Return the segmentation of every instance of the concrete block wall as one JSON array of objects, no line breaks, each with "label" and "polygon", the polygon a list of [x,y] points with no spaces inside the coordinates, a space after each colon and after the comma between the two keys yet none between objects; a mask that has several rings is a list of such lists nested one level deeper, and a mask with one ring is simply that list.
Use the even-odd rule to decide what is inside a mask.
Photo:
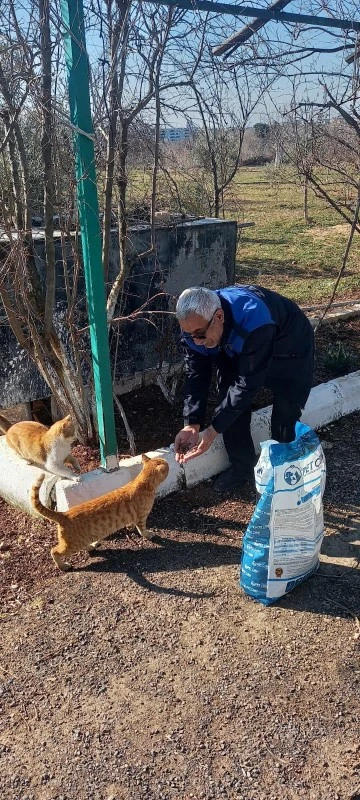
[{"label": "concrete block wall", "polygon": [[[162,295],[152,302],[151,310],[173,311],[173,297],[189,286],[199,284],[214,288],[234,282],[237,227],[236,221],[204,218],[156,228],[156,256],[152,251],[150,225],[144,224],[130,227],[128,233],[128,249],[129,271],[124,288],[125,303],[121,310],[122,318],[134,312],[157,294]],[[163,314],[157,320],[157,326],[150,325],[143,319],[122,322],[121,326],[110,336],[110,353],[114,386],[131,387],[133,377],[158,368],[165,360],[174,363],[181,355],[178,348],[179,328],[172,315]],[[3,324],[0,329],[0,409],[51,396],[50,390],[28,355],[17,342],[9,325]],[[56,294],[55,315],[60,335],[66,345],[68,338],[66,315],[67,304],[63,270],[63,257],[60,234],[54,234],[56,268]],[[45,280],[45,254],[44,231],[39,229],[33,234],[37,269],[42,280]],[[116,279],[119,266],[118,232],[114,229],[111,233],[109,261],[109,286]],[[77,296],[77,326],[84,329],[87,322],[84,276],[80,269]],[[74,263],[71,241],[67,240],[63,246],[71,283],[73,277]],[[83,350],[90,353],[90,343],[86,331],[79,342]],[[89,378],[89,362],[83,358],[82,369],[85,385]]]}]

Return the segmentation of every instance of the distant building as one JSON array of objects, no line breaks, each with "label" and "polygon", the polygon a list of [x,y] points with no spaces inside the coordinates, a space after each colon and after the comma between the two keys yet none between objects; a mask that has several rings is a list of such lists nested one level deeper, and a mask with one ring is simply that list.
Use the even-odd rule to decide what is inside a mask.
[{"label": "distant building", "polygon": [[162,128],[160,131],[160,140],[166,142],[171,142],[176,143],[188,141],[190,140],[192,133],[189,127],[183,128]]}]

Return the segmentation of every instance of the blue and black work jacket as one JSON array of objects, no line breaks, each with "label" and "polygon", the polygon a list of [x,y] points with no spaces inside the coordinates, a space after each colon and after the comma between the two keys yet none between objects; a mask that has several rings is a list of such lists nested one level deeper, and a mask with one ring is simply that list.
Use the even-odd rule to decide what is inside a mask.
[{"label": "blue and black work jacket", "polygon": [[208,394],[212,375],[212,366],[215,361],[221,386],[226,388],[226,393],[216,410],[211,423],[218,433],[222,433],[250,406],[258,389],[265,386],[299,401],[302,406],[302,395],[306,399],[311,386],[313,362],[313,332],[309,320],[294,302],[271,290],[257,286],[244,286],[240,285],[217,290],[224,313],[224,327],[222,339],[217,347],[211,348],[195,344],[190,335],[183,333],[182,338],[185,354],[186,379],[185,383],[184,424],[204,424]]}]

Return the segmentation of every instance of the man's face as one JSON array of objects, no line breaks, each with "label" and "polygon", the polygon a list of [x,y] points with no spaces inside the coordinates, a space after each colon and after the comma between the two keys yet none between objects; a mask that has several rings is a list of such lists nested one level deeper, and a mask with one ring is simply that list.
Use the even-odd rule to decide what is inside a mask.
[{"label": "man's face", "polygon": [[184,319],[180,321],[181,329],[186,333],[191,336],[196,345],[202,345],[208,348],[214,348],[218,346],[222,337],[224,324],[224,313],[221,307],[215,311],[211,319],[207,320],[197,313],[191,313]]}]

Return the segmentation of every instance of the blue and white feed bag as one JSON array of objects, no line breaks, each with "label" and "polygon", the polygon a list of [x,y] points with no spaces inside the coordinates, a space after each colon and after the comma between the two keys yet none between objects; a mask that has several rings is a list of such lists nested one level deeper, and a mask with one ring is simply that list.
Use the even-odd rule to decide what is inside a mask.
[{"label": "blue and white feed bag", "polygon": [[240,577],[240,585],[248,595],[266,605],[273,603],[297,586],[317,570],[324,531],[322,499],[326,480],[326,466],[324,453],[317,435],[308,425],[298,422],[296,426],[296,439],[292,442],[283,444],[271,440],[261,443],[261,454],[255,469],[256,490],[261,495],[247,529],[243,541]]}]

